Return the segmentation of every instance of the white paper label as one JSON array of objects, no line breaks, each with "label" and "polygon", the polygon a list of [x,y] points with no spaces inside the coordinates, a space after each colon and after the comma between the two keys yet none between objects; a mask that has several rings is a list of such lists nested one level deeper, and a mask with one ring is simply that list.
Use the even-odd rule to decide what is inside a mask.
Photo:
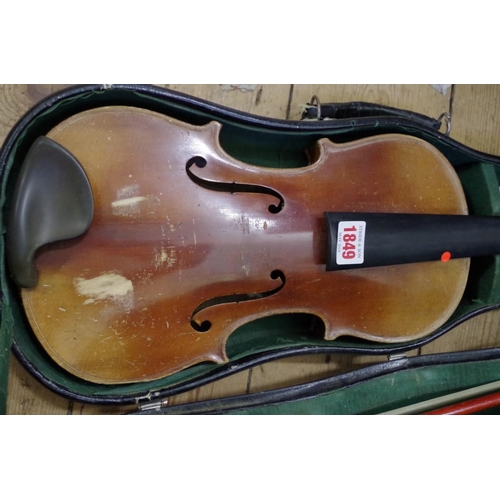
[{"label": "white paper label", "polygon": [[364,260],[364,250],[366,221],[341,221],[338,226],[336,261],[337,265],[363,264]]}]

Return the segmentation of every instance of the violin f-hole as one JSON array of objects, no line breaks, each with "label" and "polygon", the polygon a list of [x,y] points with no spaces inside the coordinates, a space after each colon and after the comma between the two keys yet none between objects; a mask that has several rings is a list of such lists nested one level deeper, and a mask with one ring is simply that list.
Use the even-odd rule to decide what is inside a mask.
[{"label": "violin f-hole", "polygon": [[189,169],[190,169],[192,165],[196,165],[199,168],[204,168],[207,164],[207,160],[204,158],[200,156],[194,156],[187,162],[186,167],[188,170],[188,176],[190,172]]},{"label": "violin f-hole", "polygon": [[222,304],[237,303],[265,298],[269,297],[276,294],[282,290],[286,282],[285,274],[280,270],[273,270],[270,275],[271,279],[281,281],[280,285],[274,289],[262,292],[258,292],[241,294],[234,294],[212,298],[200,304],[192,313],[190,323],[192,328],[200,333],[204,333],[209,331],[212,325],[210,321],[206,320],[200,323],[197,322],[194,318],[198,313],[207,308]]},{"label": "violin f-hole", "polygon": [[190,158],[186,164],[186,170],[187,174],[191,180],[201,187],[212,190],[222,192],[228,192],[232,194],[237,192],[244,193],[265,194],[273,196],[278,199],[278,203],[269,205],[268,207],[268,211],[273,214],[277,214],[283,209],[285,202],[283,196],[277,191],[269,187],[256,185],[233,182],[223,182],[206,180],[197,176],[192,169],[193,165],[195,165],[199,168],[205,168],[208,164],[207,160],[201,156],[195,156]]}]

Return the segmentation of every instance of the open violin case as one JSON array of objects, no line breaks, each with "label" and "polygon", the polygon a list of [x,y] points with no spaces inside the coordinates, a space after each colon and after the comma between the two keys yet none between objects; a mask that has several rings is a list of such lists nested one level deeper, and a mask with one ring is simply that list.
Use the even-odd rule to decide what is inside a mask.
[{"label": "open violin case", "polygon": [[[385,343],[346,336],[330,341],[312,333],[318,320],[306,313],[280,314],[255,320],[241,326],[227,339],[226,349],[228,361],[224,363],[201,362],[155,380],[129,383],[102,384],[84,380],[65,370],[52,360],[33,333],[6,258],[6,237],[13,196],[22,166],[30,149],[36,141],[65,120],[79,113],[105,106],[128,106],[152,111],[194,126],[205,125],[214,121],[221,124],[220,145],[229,156],[247,164],[285,169],[291,169],[309,164],[306,154],[323,137],[339,144],[386,134],[399,134],[424,140],[439,150],[455,169],[464,190],[469,214],[481,216],[500,216],[500,197],[499,186],[500,158],[473,150],[451,139],[441,131],[442,122],[412,112],[363,103],[325,104],[312,103],[305,109],[302,121],[287,121],[254,116],[169,90],[145,85],[85,85],[66,89],[43,100],[22,117],[10,132],[0,152],[2,227],[0,275],[1,281],[0,377],[3,385],[1,409],[4,413],[10,349],[33,377],[58,394],[74,401],[93,404],[132,405],[142,414],[378,414],[409,406],[407,413],[421,413],[439,405],[427,401],[444,401],[448,404],[465,399],[468,391],[476,396],[494,392],[500,377],[500,347],[469,351],[407,357],[409,352],[432,342],[470,318],[497,308],[500,303],[500,260],[496,255],[472,258],[466,286],[458,305],[445,324],[419,339]],[[347,373],[305,384],[274,390],[169,407],[169,398],[258,365],[282,358],[315,353],[378,356],[386,356],[387,360]],[[412,306],[417,310],[422,306],[417,303]]]}]

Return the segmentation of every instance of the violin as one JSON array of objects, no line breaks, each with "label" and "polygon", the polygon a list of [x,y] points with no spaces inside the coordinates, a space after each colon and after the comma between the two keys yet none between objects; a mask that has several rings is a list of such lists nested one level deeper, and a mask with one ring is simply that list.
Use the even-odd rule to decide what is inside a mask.
[{"label": "violin", "polygon": [[[338,144],[321,138],[309,154],[309,164],[298,168],[272,168],[246,164],[226,154],[219,141],[221,126],[217,121],[198,127],[152,111],[130,107],[112,106],[85,111],[66,120],[32,145],[17,184],[7,232],[7,256],[13,277],[20,286],[25,313],[38,340],[56,363],[77,377],[100,384],[121,384],[159,379],[200,362],[227,363],[225,344],[230,335],[244,324],[273,315],[307,313],[319,318],[328,341],[346,335],[379,342],[402,342],[424,337],[446,322],[460,302],[466,285],[471,255],[492,251],[486,242],[492,226],[467,215],[467,203],[459,180],[450,162],[435,148],[417,137],[389,134]],[[464,249],[463,226],[482,234],[469,239]]]}]

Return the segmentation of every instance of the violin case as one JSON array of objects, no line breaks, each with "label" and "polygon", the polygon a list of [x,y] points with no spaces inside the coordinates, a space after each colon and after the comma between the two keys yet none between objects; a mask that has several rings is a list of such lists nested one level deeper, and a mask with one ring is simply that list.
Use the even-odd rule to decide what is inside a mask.
[{"label": "violin case", "polygon": [[[169,90],[145,85],[88,85],[68,88],[45,99],[24,115],[12,129],[0,151],[2,230],[0,257],[1,302],[0,348],[1,410],[4,414],[10,349],[30,374],[47,387],[63,397],[82,403],[120,405],[134,405],[138,414],[212,414],[216,413],[263,414],[373,414],[386,412],[481,386],[487,393],[500,378],[500,347],[469,351],[408,357],[409,352],[430,343],[471,318],[500,307],[500,261],[498,256],[473,258],[465,293],[458,308],[442,327],[418,341],[385,344],[344,337],[330,342],[310,335],[312,317],[300,314],[270,317],[240,327],[229,339],[226,347],[230,361],[225,364],[201,363],[156,381],[129,384],[103,385],[87,382],[67,373],[50,359],[36,339],[25,316],[18,289],[12,280],[5,259],[6,222],[14,186],[26,153],[35,140],[72,115],[101,106],[124,105],[148,109],[194,125],[217,121],[222,124],[221,145],[230,156],[247,163],[270,167],[293,168],[303,164],[305,152],[323,137],[342,142],[388,133],[407,134],[429,142],[445,155],[457,172],[465,192],[470,215],[500,215],[500,195],[499,188],[500,158],[473,150],[451,139],[440,131],[441,122],[415,113],[366,103],[326,104],[313,103],[306,108],[302,121],[287,121],[254,116]],[[168,398],[223,378],[238,372],[273,360],[312,353],[378,356],[387,356],[387,361],[318,381],[281,389],[175,406],[168,406]]]}]

